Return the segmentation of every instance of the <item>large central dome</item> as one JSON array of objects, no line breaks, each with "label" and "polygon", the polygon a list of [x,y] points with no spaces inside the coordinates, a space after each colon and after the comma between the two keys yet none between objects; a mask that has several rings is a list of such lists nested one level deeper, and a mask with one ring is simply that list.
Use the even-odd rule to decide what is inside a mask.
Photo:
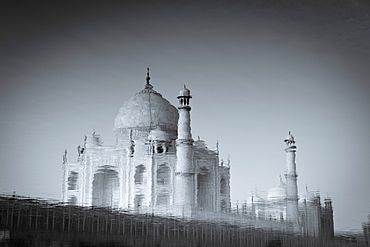
[{"label": "large central dome", "polygon": [[164,129],[175,131],[177,131],[178,117],[178,110],[165,99],[159,93],[152,89],[154,87],[149,82],[150,78],[148,74],[147,79],[147,83],[144,89],[138,93],[132,98],[124,103],[115,119],[115,128],[118,129],[153,129],[158,126]]}]

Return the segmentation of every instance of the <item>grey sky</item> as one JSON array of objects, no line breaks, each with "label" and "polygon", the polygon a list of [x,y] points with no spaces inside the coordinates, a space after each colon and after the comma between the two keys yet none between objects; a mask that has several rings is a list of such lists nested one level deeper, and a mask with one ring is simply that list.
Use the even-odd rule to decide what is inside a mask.
[{"label": "grey sky", "polygon": [[77,155],[76,147],[82,144],[84,135],[92,133],[93,126],[107,145],[114,145],[113,122],[120,105],[144,87],[147,65],[151,68],[152,83],[155,89],[176,106],[176,95],[185,83],[192,92],[192,129],[194,138],[198,135],[214,148],[219,139],[221,155],[225,160],[230,153],[232,202],[244,202],[255,188],[264,191],[278,183],[280,174],[284,174],[285,164],[284,139],[290,129],[297,140],[297,161],[298,183],[300,194],[304,194],[306,183],[310,190],[320,189],[323,198],[328,194],[333,200],[336,230],[360,229],[370,211],[369,177],[370,171],[370,110],[370,5],[365,1],[263,1],[152,1],[130,4],[117,1],[108,3],[64,1],[60,3],[16,2],[8,1],[1,10],[0,58],[0,192],[17,192],[21,195],[60,198],[62,174],[61,166],[63,150],[67,147],[69,160],[73,161]]}]

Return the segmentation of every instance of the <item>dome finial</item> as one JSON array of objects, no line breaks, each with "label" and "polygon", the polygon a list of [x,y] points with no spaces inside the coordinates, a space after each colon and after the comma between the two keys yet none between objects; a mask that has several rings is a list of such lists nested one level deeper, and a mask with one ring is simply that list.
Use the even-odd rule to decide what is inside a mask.
[{"label": "dome finial", "polygon": [[151,79],[149,75],[149,67],[147,67],[147,72],[146,83],[149,84],[150,84],[150,79]]},{"label": "dome finial", "polygon": [[150,83],[150,79],[151,79],[149,72],[149,67],[147,67],[147,71],[146,82],[144,89],[139,92],[139,94],[152,93],[156,94],[160,96],[161,96],[161,94],[157,92],[154,89],[153,91],[153,87]]},{"label": "dome finial", "polygon": [[147,67],[147,73],[146,82],[145,89],[143,90],[147,89],[151,90],[153,87],[150,83],[151,76],[150,78],[149,73],[149,67]]}]

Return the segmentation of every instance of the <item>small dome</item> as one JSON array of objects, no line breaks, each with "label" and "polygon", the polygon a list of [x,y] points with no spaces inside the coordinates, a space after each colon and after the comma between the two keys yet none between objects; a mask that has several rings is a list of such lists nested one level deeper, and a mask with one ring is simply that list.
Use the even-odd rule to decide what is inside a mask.
[{"label": "small dome", "polygon": [[282,181],[279,186],[271,187],[268,191],[267,200],[273,202],[284,201],[286,197],[286,186]]},{"label": "small dome", "polygon": [[284,142],[294,142],[294,138],[291,133],[290,130],[288,135],[284,140]]},{"label": "small dome", "polygon": [[150,132],[149,137],[148,135],[148,139],[153,141],[158,140],[162,141],[169,140],[170,138],[168,133],[164,131],[159,128],[158,128],[156,129],[155,129],[151,131]]},{"label": "small dome", "polygon": [[307,191],[305,195],[301,196],[300,195],[299,202],[302,203],[305,201],[308,202],[314,202],[318,197],[318,195],[311,191]]},{"label": "small dome", "polygon": [[179,94],[179,96],[190,96],[190,90],[186,88],[186,87],[184,84],[184,89],[181,90]]}]

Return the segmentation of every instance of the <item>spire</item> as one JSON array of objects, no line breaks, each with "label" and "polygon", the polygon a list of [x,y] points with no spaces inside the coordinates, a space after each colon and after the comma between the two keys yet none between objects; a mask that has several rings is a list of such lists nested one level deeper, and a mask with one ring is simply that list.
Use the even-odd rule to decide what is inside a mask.
[{"label": "spire", "polygon": [[150,79],[149,72],[149,67],[147,67],[147,72],[146,83],[149,84],[151,83],[149,82],[151,78]]},{"label": "spire", "polygon": [[158,95],[161,96],[161,94],[157,92],[154,89],[153,91],[153,87],[150,83],[150,79],[151,79],[149,72],[149,67],[147,67],[147,72],[146,81],[145,88],[139,92],[139,94],[148,93],[153,93]]},{"label": "spire", "polygon": [[147,73],[146,82],[145,89],[152,89],[153,87],[150,83],[150,79],[151,79],[149,75],[149,67],[147,67]]},{"label": "spire", "polygon": [[64,150],[63,159],[63,164],[66,164],[67,162],[67,149]]}]

